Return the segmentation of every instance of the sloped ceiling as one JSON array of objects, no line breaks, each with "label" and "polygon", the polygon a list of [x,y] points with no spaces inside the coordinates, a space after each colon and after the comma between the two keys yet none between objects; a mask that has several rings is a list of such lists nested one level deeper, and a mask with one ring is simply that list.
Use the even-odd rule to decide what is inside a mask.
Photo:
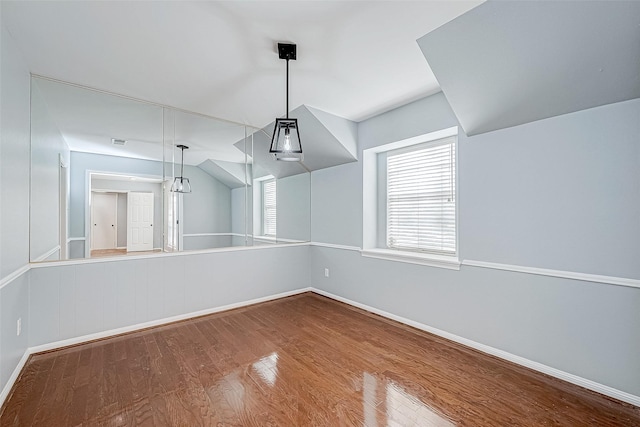
[{"label": "sloped ceiling", "polygon": [[261,127],[284,112],[285,64],[277,55],[277,43],[285,41],[298,44],[298,58],[291,63],[290,106],[310,105],[358,121],[438,91],[438,85],[414,42],[417,38],[478,5],[479,1],[227,1],[2,1],[2,21],[19,47],[31,72],[50,77],[254,126]]},{"label": "sloped ceiling", "polygon": [[[357,160],[357,123],[320,110],[302,105],[292,111],[289,116],[298,119],[304,158],[302,162],[283,162],[274,160],[269,151],[275,121],[253,134],[253,153],[248,153],[253,157],[254,178],[259,178],[261,174],[270,175],[279,178],[339,165]],[[241,150],[244,144],[240,142],[235,146]]]},{"label": "sloped ceiling", "polygon": [[197,166],[201,169],[214,178],[221,182],[228,187],[232,189],[241,187],[245,185],[245,164],[208,159]]},{"label": "sloped ceiling", "polygon": [[419,39],[418,44],[467,135],[473,135],[611,103],[619,102],[640,97],[640,1],[495,1],[482,4]]}]

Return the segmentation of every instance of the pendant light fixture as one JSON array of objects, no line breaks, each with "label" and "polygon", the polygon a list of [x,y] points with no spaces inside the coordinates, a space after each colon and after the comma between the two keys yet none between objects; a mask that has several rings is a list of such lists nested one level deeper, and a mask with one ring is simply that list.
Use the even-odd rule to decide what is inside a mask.
[{"label": "pendant light fixture", "polygon": [[276,119],[272,140],[269,152],[274,154],[276,160],[285,161],[301,161],[303,157],[298,125],[297,119],[288,117],[289,109],[289,60],[296,60],[296,44],[290,44],[278,43],[279,59],[286,59],[286,117]]},{"label": "pendant light fixture", "polygon": [[184,193],[191,193],[191,188],[190,184],[189,179],[184,177],[184,150],[190,147],[180,144],[182,145],[177,145],[177,148],[181,149],[182,155],[181,167],[180,176],[174,178],[174,181],[171,187],[171,192]]}]

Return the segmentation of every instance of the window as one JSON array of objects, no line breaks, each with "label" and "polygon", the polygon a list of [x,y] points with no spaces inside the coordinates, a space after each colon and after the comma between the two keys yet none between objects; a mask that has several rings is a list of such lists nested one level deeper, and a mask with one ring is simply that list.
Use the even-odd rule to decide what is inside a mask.
[{"label": "window", "polygon": [[361,255],[369,257],[454,269],[459,269],[457,234],[457,126],[363,150],[363,241]]},{"label": "window", "polygon": [[391,249],[428,252],[451,255],[456,255],[455,163],[455,141],[452,137],[422,145],[418,148],[411,147],[387,153],[387,168],[386,193],[387,197],[386,246]]},{"label": "window", "polygon": [[276,202],[276,180],[274,179],[262,181],[262,191],[263,213],[263,235],[276,237],[276,215],[277,211]]}]

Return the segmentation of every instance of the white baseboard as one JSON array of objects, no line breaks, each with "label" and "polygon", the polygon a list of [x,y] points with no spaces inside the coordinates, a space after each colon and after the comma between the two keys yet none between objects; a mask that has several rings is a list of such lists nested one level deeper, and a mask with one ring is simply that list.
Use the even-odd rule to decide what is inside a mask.
[{"label": "white baseboard", "polygon": [[31,354],[53,350],[64,347],[80,344],[86,342],[107,338],[113,336],[162,325],[174,322],[229,310],[278,299],[311,291],[311,288],[301,288],[295,290],[258,298],[230,304],[213,308],[183,314],[160,319],[96,333],[53,342],[31,347],[27,350]]},{"label": "white baseboard", "polygon": [[15,382],[18,378],[28,359],[31,354],[29,350],[30,349],[26,349],[22,357],[15,368],[1,392],[0,395],[0,408],[4,403],[4,402],[11,390]]},{"label": "white baseboard", "polygon": [[578,376],[510,353],[502,350],[479,343],[447,332],[382,310],[312,287],[309,289],[313,292],[381,316],[436,335],[494,356],[554,377],[613,398],[632,404],[636,406],[640,406],[640,397]]}]

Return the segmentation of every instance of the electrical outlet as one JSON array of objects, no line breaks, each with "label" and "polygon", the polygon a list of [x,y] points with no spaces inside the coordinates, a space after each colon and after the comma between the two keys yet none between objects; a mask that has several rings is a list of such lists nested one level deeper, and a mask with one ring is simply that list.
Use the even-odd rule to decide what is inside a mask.
[{"label": "electrical outlet", "polygon": [[325,267],[324,272],[325,277],[329,277],[329,270],[330,269],[326,268]]},{"label": "electrical outlet", "polygon": [[20,336],[21,332],[21,318],[18,318],[17,323],[17,336]]}]

